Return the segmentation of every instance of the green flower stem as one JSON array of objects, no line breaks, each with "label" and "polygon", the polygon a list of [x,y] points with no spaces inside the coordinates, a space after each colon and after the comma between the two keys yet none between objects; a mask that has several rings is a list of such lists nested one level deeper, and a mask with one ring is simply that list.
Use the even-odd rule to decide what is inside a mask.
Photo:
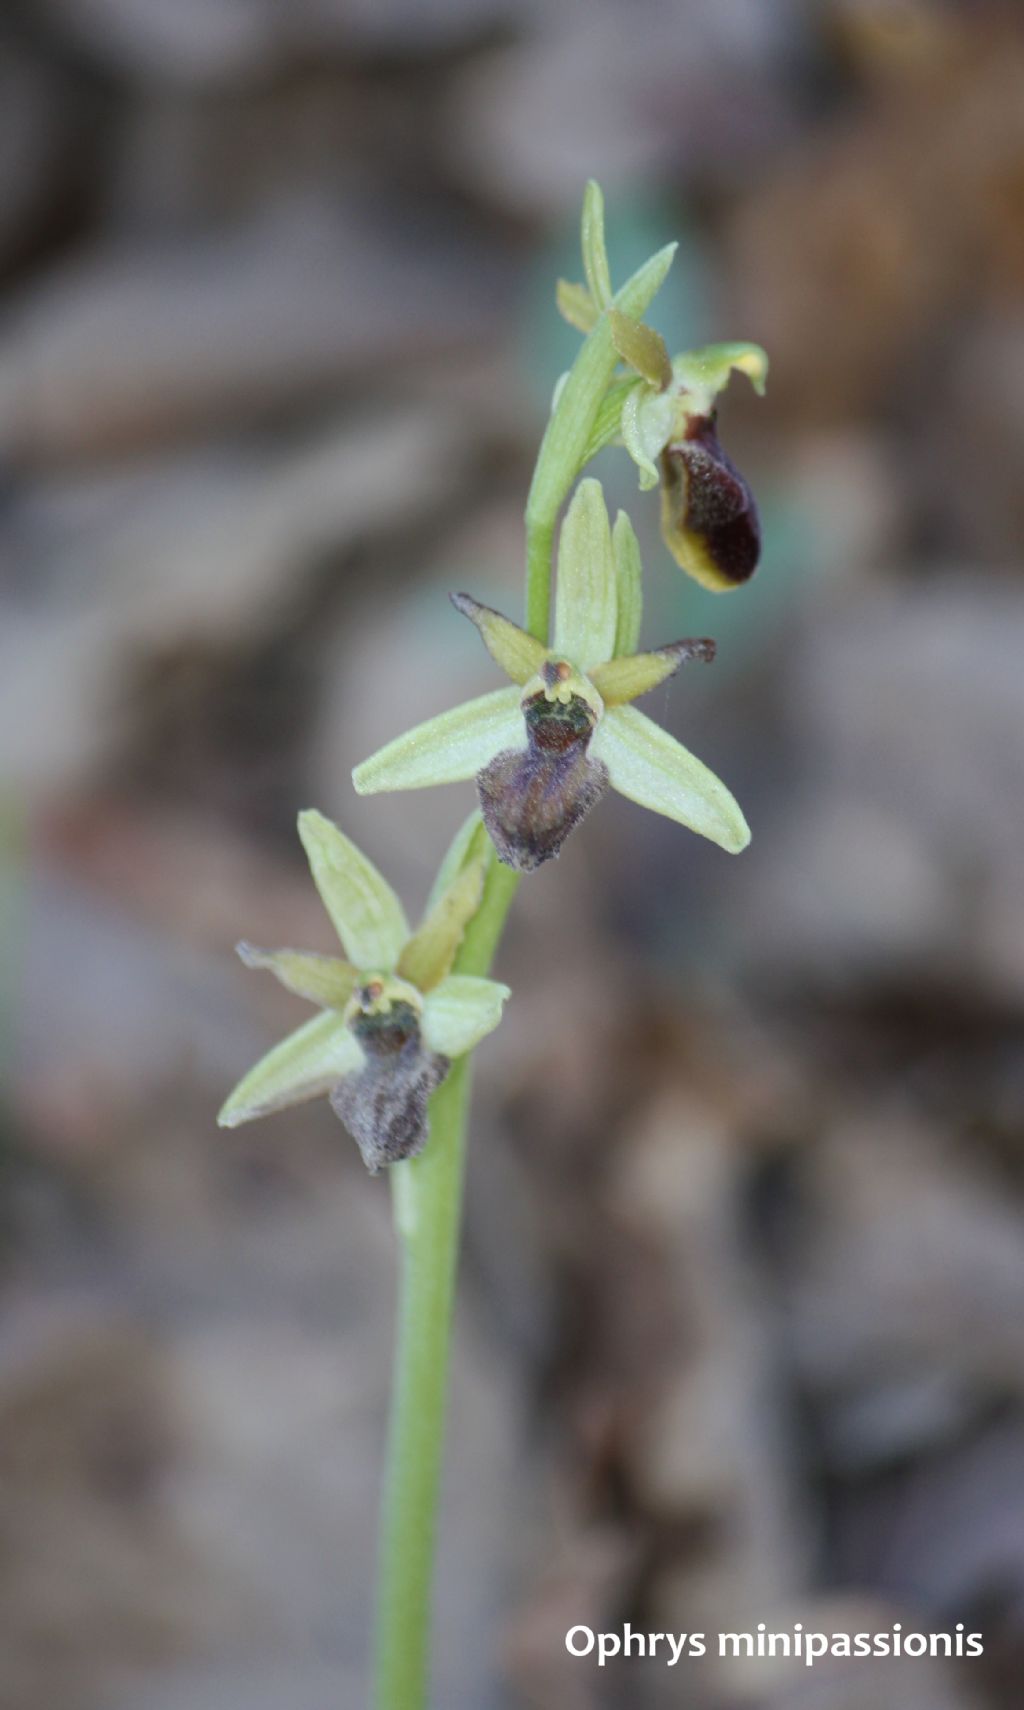
[{"label": "green flower stem", "polygon": [[[375,1710],[425,1710],[428,1701],[432,1579],[438,1499],[442,1472],[451,1325],[461,1214],[472,1054],[459,1059],[430,1102],[430,1143],[418,1158],[391,1168],[395,1217],[401,1252],[397,1336],[378,1581]],[[458,972],[483,975],[488,971],[520,878],[491,856],[481,907],[470,924],[455,964]]]},{"label": "green flower stem", "polygon": [[[425,1710],[428,1701],[432,1581],[437,1511],[442,1469],[451,1327],[462,1200],[471,1071],[469,1055],[459,1060],[430,1102],[430,1142],[418,1158],[391,1168],[395,1217],[401,1252],[397,1343],[379,1562],[375,1710]],[[560,510],[590,452],[595,425],[618,362],[608,312],[602,312],[565,380],[544,436],[526,506],[527,566],[526,627],[540,642],[549,642],[553,540]],[[480,908],[469,925],[455,965],[457,972],[487,975],[518,884],[518,875],[501,866],[492,852]],[[630,319],[642,317],[664,279],[677,246],[669,245],[639,269],[612,301]],[[602,288],[606,267],[592,258],[588,272]]]},{"label": "green flower stem", "polygon": [[557,506],[555,516],[541,522],[533,522],[527,517],[527,570],[526,627],[530,634],[547,646],[550,639],[548,632],[550,616],[552,560],[557,511]]}]

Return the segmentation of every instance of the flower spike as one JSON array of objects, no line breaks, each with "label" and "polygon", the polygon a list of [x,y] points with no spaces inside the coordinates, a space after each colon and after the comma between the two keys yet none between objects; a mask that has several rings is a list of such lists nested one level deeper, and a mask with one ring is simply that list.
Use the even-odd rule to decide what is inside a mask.
[{"label": "flower spike", "polygon": [[319,1005],[323,1011],[267,1053],[233,1090],[217,1120],[228,1128],[318,1096],[329,1095],[332,1106],[355,1138],[370,1171],[415,1155],[428,1140],[428,1097],[449,1071],[451,1059],[467,1052],[497,1026],[509,988],[491,980],[450,973],[461,938],[482,896],[486,850],[479,821],[461,831],[443,871],[444,881],[419,930],[411,936],[399,901],[372,863],[324,816],[311,810],[299,815],[299,829],[318,889],[351,961],[293,951],[265,951],[243,942],[237,949],[246,966],[270,970],[289,990]]},{"label": "flower spike", "polygon": [[587,816],[609,787],[737,852],[750,840],[744,816],[726,788],[687,750],[629,704],[662,682],[687,660],[712,660],[715,645],[707,639],[683,640],[645,654],[636,652],[641,614],[639,549],[629,520],[621,513],[611,531],[599,482],[580,482],[563,523],[559,545],[553,645],[547,648],[506,619],[463,594],[452,601],[478,628],[490,652],[516,685],[462,705],[405,733],[355,769],[352,780],[358,793],[407,788],[475,775],[482,818],[502,862],[522,872],[531,871],[558,854],[571,831]]}]

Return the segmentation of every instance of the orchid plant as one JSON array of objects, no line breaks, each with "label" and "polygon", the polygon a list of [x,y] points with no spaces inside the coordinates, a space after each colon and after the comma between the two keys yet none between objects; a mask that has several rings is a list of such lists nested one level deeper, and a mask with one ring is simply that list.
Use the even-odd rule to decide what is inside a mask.
[{"label": "orchid plant", "polygon": [[[265,970],[319,1011],[263,1057],[231,1093],[218,1118],[226,1128],[326,1095],[373,1173],[389,1167],[402,1262],[393,1404],[381,1530],[376,1667],[376,1710],[424,1710],[428,1698],[430,1603],[472,1052],[498,1025],[509,990],[488,974],[519,879],[555,856],[609,788],[737,853],[751,835],[736,800],[703,763],[632,704],[688,661],[713,661],[714,641],[689,638],[641,652],[642,571],[637,538],[624,511],[611,527],[600,483],[582,474],[598,450],[620,443],[637,465],[641,489],[660,487],[663,539],[679,565],[705,587],[722,592],[748,581],[758,561],[761,534],[751,490],[717,441],[716,399],[735,370],[763,391],[768,359],[755,344],[720,344],[670,358],[663,338],[642,320],[670,268],[675,246],[660,250],[614,293],[605,249],[603,199],[592,182],[583,198],[583,284],[558,284],[557,305],[584,337],[575,362],[557,388],[526,504],[526,620],[524,628],[463,592],[451,596],[510,683],[398,735],[354,770],[353,785],[360,794],[476,779],[478,803],[446,855],[418,930],[411,932],[401,903],[383,876],[335,825],[313,809],[300,813],[298,829],[318,892],[341,942],[342,957],[238,945],[245,966]],[[558,541],[554,610],[550,590],[556,528],[568,500]]]}]

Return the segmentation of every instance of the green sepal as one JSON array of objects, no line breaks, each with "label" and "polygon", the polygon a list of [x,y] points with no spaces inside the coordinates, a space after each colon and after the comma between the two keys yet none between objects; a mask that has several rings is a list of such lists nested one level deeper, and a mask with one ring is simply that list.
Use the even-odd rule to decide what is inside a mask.
[{"label": "green sepal", "polygon": [[764,395],[769,359],[762,346],[747,342],[713,344],[683,353],[675,358],[672,364],[673,378],[677,386],[692,394],[701,413],[706,413],[712,406],[715,398],[725,388],[733,370],[747,375],[759,397]]},{"label": "green sepal", "polygon": [[324,1008],[343,1010],[351,996],[358,978],[357,971],[351,964],[339,958],[290,950],[268,951],[244,941],[236,944],[236,952],[247,968],[269,970],[289,991]]},{"label": "green sepal", "polygon": [[638,646],[641,630],[643,605],[642,582],[642,563],[639,544],[628,514],[620,508],[612,532],[612,541],[616,580],[616,602],[617,614],[614,656],[634,654]]},{"label": "green sepal", "polygon": [[334,824],[315,809],[299,813],[298,828],[316,887],[351,963],[358,969],[392,969],[410,932],[404,911],[395,893],[376,868]]},{"label": "green sepal", "polygon": [[608,307],[613,297],[605,238],[603,193],[595,180],[589,180],[584,193],[581,223],[581,246],[585,277],[591,300],[599,311]]},{"label": "green sepal", "polygon": [[583,670],[612,656],[615,644],[617,613],[615,564],[606,507],[600,482],[590,477],[580,482],[562,524],[558,550],[553,651]]},{"label": "green sepal", "polygon": [[402,734],[356,767],[351,778],[358,794],[370,794],[460,781],[475,776],[500,750],[526,746],[518,685],[509,685],[448,710]]},{"label": "green sepal", "polygon": [[421,1025],[424,1041],[429,1049],[447,1057],[458,1057],[472,1049],[499,1025],[504,1004],[511,994],[508,987],[498,982],[478,976],[452,974],[425,998]]},{"label": "green sepal", "polygon": [[740,807],[724,784],[700,761],[670,735],[633,706],[609,707],[592,739],[589,752],[593,759],[604,761],[612,787],[627,798],[690,828],[732,853],[739,853],[749,842],[750,833]]},{"label": "green sepal", "polygon": [[264,1055],[240,1081],[219,1112],[218,1125],[230,1128],[330,1092],[345,1076],[362,1066],[363,1052],[340,1016],[332,1009],[315,1016]]}]

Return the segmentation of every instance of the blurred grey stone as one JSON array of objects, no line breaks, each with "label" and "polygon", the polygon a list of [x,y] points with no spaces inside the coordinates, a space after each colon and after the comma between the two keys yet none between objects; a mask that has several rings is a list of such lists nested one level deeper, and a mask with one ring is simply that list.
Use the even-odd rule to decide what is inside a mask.
[{"label": "blurred grey stone", "polygon": [[55,270],[7,309],[0,330],[0,454],[29,463],[129,449],[229,423],[251,423],[260,414],[328,399],[343,381],[478,343],[495,330],[504,294],[498,261],[453,232],[443,233],[366,200],[313,197],[268,210],[244,228],[160,244],[99,247]]},{"label": "blurred grey stone", "polygon": [[[184,1131],[180,1113],[131,1124],[149,1164],[131,1143],[79,1162],[77,1195],[93,1214],[65,1231],[56,1251],[28,1242],[20,1288],[8,1291],[5,1335],[0,1341],[0,1538],[11,1544],[0,1672],[20,1710],[174,1705],[202,1688],[204,1704],[235,1704],[259,1671],[303,1705],[330,1680],[346,1703],[364,1700],[369,1666],[376,1523],[391,1356],[395,1253],[387,1184],[369,1182],[353,1157],[311,1152],[296,1121],[292,1138],[268,1135],[271,1152],[284,1145],[280,1172],[253,1198],[240,1159],[251,1137]],[[513,1378],[461,1312],[455,1339],[449,1450],[437,1595],[437,1683],[445,1703],[497,1710],[495,1654],[514,1563],[505,1518],[537,1476],[538,1461],[525,1459]],[[181,1182],[170,1197],[158,1155],[167,1147]],[[45,1611],[47,1649],[37,1656],[35,1633]]]},{"label": "blurred grey stone", "polygon": [[701,1099],[675,1095],[660,1099],[629,1133],[611,1189],[612,1202],[645,1241],[655,1240],[666,1268],[667,1296],[662,1310],[675,1335],[666,1330],[666,1347],[639,1413],[629,1450],[630,1469],[642,1503],[674,1524],[702,1523],[710,1528],[709,1545],[693,1558],[692,1569],[678,1568],[666,1578],[657,1618],[681,1630],[744,1630],[772,1604],[795,1595],[808,1568],[806,1522],[788,1462],[786,1407],[771,1354],[776,1333],[753,1266],[738,1239],[739,1160],[718,1114]]},{"label": "blurred grey stone", "polygon": [[915,446],[915,474],[932,518],[932,526],[943,538],[968,542],[996,569],[1018,557],[1024,533],[1024,489],[1015,452],[1024,439],[1024,315],[1010,311],[978,317],[974,325],[964,328],[950,349],[950,360],[936,375],[937,391],[924,421],[921,437]]},{"label": "blurred grey stone", "polygon": [[112,1110],[146,1089],[153,1095],[188,1061],[216,1086],[260,1042],[259,1032],[241,1018],[234,1004],[231,963],[169,938],[120,910],[114,902],[74,883],[38,859],[21,900],[22,952],[12,1085],[20,1109],[79,1144],[92,1144],[103,1132]]},{"label": "blurred grey stone", "polygon": [[1024,601],[1010,582],[977,571],[946,575],[908,592],[859,590],[855,604],[840,594],[821,600],[789,645],[779,672],[789,730],[790,760],[753,819],[759,860],[740,869],[734,889],[747,961],[782,975],[796,971],[833,985],[909,972],[971,980],[1012,998],[1024,989],[1024,871],[1020,859],[1020,804],[1024,796],[1024,677],[1018,665],[1024,649]]},{"label": "blurred grey stone", "polygon": [[33,794],[87,772],[125,731],[122,690],[130,666],[176,641],[237,642],[265,633],[300,596],[303,580],[328,557],[401,529],[448,497],[465,477],[468,446],[452,412],[412,407],[335,425],[301,443],[260,451],[236,447],[99,474],[45,480],[25,488],[0,527],[0,559],[15,587],[0,596],[0,770]]},{"label": "blurred grey stone", "polygon": [[403,59],[457,47],[522,11],[521,0],[431,0],[428,6],[407,0],[294,0],[284,9],[270,0],[40,0],[50,28],[102,65],[142,83],[204,89],[243,87],[315,54],[384,53]]},{"label": "blurred grey stone", "polygon": [[789,1332],[799,1377],[820,1411],[821,1428],[834,1464],[851,1468],[882,1464],[945,1439],[1004,1397],[1024,1400],[1024,1266],[1019,1213],[980,1164],[974,1172],[952,1153],[951,1144],[884,1110],[854,1118],[819,1144],[805,1168],[806,1227],[789,1257]]},{"label": "blurred grey stone", "polygon": [[45,215],[48,204],[58,198],[66,181],[66,149],[79,116],[76,94],[69,81],[39,55],[31,55],[8,39],[0,39],[0,156],[6,164],[0,183],[0,264],[16,257]]},{"label": "blurred grey stone", "polygon": [[859,1489],[857,1502],[845,1505],[841,1561],[843,1570],[852,1580],[869,1581],[906,1610],[930,1610],[937,1625],[962,1618],[969,1628],[983,1629],[987,1653],[997,1649],[1002,1639],[1024,1632],[1024,1421],[1019,1413],[985,1422],[977,1431],[910,1465],[896,1490],[887,1480]]},{"label": "blurred grey stone", "polygon": [[711,9],[689,0],[648,0],[629,8],[615,0],[571,1],[539,10],[535,27],[520,40],[465,72],[452,100],[446,142],[447,157],[461,179],[513,210],[558,218],[577,205],[587,178],[596,177],[609,192],[679,173],[721,170],[730,154],[754,154],[780,123],[775,88],[764,70],[786,48],[788,3],[765,8],[752,0],[725,0]]},{"label": "blurred grey stone", "polygon": [[41,0],[40,8],[50,29],[104,66],[144,81],[208,85],[265,73],[274,62],[276,9],[270,0]]}]

